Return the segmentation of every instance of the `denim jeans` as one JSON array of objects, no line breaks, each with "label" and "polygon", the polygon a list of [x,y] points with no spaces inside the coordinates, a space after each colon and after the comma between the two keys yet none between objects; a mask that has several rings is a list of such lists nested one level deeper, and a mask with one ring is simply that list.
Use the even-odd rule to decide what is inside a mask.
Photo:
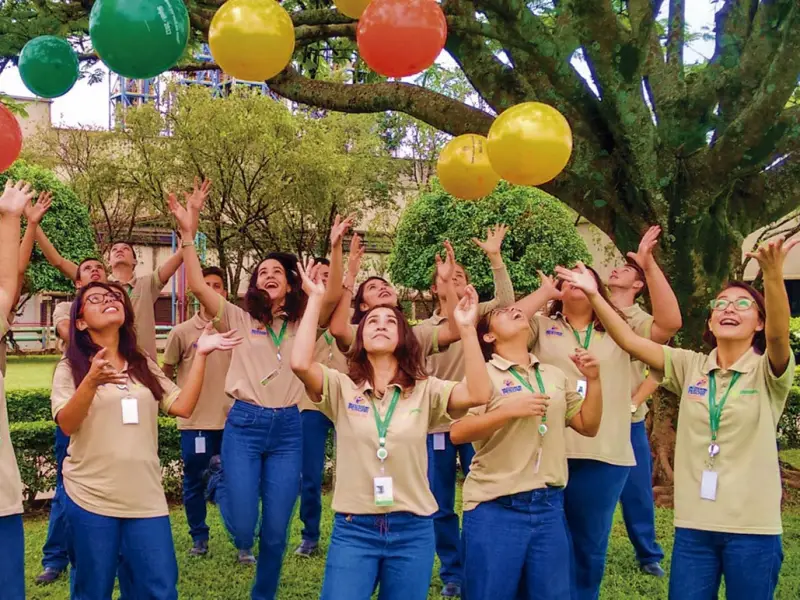
[{"label": "denim jeans", "polygon": [[65,513],[65,494],[62,474],[63,462],[66,457],[69,444],[69,438],[60,428],[56,427],[54,451],[57,463],[55,493],[51,501],[47,539],[43,547],[43,555],[42,564],[45,569],[53,569],[59,571],[65,570],[69,563],[67,529]]},{"label": "denim jeans", "polygon": [[663,561],[664,552],[656,540],[654,501],[652,483],[652,460],[645,422],[631,423],[631,440],[637,465],[631,468],[620,498],[624,523],[630,540],[635,550],[637,560],[642,566]]},{"label": "denim jeans", "polygon": [[463,600],[550,600],[562,600],[569,597],[571,584],[570,567],[571,546],[564,510],[564,493],[562,489],[545,488],[502,497],[480,504],[475,508],[464,513],[463,532],[464,564],[465,579],[462,594]]},{"label": "denim jeans", "polygon": [[[204,494],[204,473],[208,468],[211,457],[220,454],[223,430],[181,430],[181,448],[183,464],[183,501],[191,536],[194,542],[209,540],[209,529],[206,523],[206,502]],[[200,437],[205,438],[205,453],[196,453],[196,440]]]},{"label": "denim jeans", "polygon": [[318,543],[320,537],[321,503],[322,482],[325,458],[325,449],[329,431],[333,430],[333,424],[325,415],[316,410],[306,410],[301,413],[303,434],[302,469],[300,511],[300,517],[303,523],[302,540]]},{"label": "denim jeans", "polygon": [[783,559],[781,535],[761,535],[714,532],[676,527],[669,584],[669,599],[674,600],[717,600],[722,575],[725,579],[727,600],[773,600]]},{"label": "denim jeans", "polygon": [[133,599],[148,598],[163,600],[178,600],[177,587],[178,571],[170,523],[168,516],[148,518],[118,518],[99,515],[85,510],[65,495],[66,515],[69,525],[75,568],[72,573],[73,597],[83,600],[107,600],[111,598],[119,562],[123,561],[127,577],[120,574],[121,585],[126,580],[125,597]]},{"label": "denim jeans", "polygon": [[434,535],[432,519],[404,512],[397,513],[353,515],[336,514],[332,536],[328,552],[321,600],[369,600],[377,584],[379,588],[378,600],[425,600],[428,596],[430,577],[434,560]]},{"label": "denim jeans", "polygon": [[252,600],[272,600],[276,596],[292,513],[299,494],[302,458],[302,430],[299,411],[296,406],[278,409],[265,408],[237,400],[230,411],[225,426],[221,453],[222,473],[217,494],[218,503],[223,520],[238,549],[252,549],[259,518],[259,503],[261,507],[261,526],[259,534],[259,552],[255,583],[252,592]]},{"label": "denim jeans", "polygon": [[23,521],[22,514],[0,517],[0,558],[0,596],[5,600],[25,600],[25,580],[24,573],[25,561]]},{"label": "denim jeans", "polygon": [[572,571],[574,579],[571,596],[573,600],[596,600],[599,596],[600,587],[604,573],[608,543],[612,525],[614,512],[631,467],[619,466],[588,459],[568,459],[569,478],[565,493],[565,513],[572,540]]},{"label": "denim jeans", "polygon": [[[461,469],[465,476],[469,473],[469,468],[475,453],[472,444],[453,445],[448,432],[442,434],[429,434],[427,438],[428,460],[428,476],[430,488],[438,504],[438,511],[433,515],[436,549],[441,564],[440,577],[444,584],[451,583],[461,585],[463,578],[463,569],[461,552],[462,548],[459,519],[455,511],[457,468],[456,458],[460,458]],[[444,439],[444,450],[434,450],[434,440],[436,435],[442,435]]]}]

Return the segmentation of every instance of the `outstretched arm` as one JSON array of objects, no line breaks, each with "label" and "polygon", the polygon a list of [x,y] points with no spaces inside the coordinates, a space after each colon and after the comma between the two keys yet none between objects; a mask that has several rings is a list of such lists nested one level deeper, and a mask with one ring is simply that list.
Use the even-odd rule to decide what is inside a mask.
[{"label": "outstretched arm", "polygon": [[358,234],[354,233],[351,239],[347,273],[342,284],[341,295],[330,321],[329,328],[330,333],[335,337],[340,348],[345,349],[349,348],[354,340],[350,320],[350,310],[355,291],[355,283],[360,267],[364,252],[364,247]]},{"label": "outstretched arm", "polygon": [[36,236],[36,232],[43,217],[49,208],[52,202],[52,195],[48,192],[42,192],[39,196],[35,206],[30,202],[26,205],[23,213],[27,220],[27,226],[21,242],[18,264],[18,283],[14,301],[15,306],[21,294],[25,273],[29,264]]},{"label": "outstretched arm", "polygon": [[36,240],[46,259],[50,264],[58,270],[71,281],[77,281],[78,265],[63,257],[51,243],[41,228],[37,227],[35,232]]},{"label": "outstretched arm", "polygon": [[343,255],[342,244],[344,236],[352,225],[353,215],[343,219],[340,215],[336,215],[330,234],[331,247],[330,270],[326,291],[320,316],[320,327],[325,326],[329,321],[337,306],[342,295],[343,273]]},{"label": "outstretched arm", "polygon": [[321,309],[324,302],[325,287],[316,277],[316,270],[313,259],[305,266],[298,264],[298,269],[303,282],[303,289],[308,296],[308,303],[295,336],[290,362],[293,371],[305,386],[312,401],[318,401],[323,392],[324,376],[321,365],[313,360],[314,350],[316,344],[317,326]]},{"label": "outstretched arm", "polygon": [[513,285],[501,254],[502,243],[508,231],[507,225],[499,224],[488,229],[486,241],[482,241],[476,238],[471,241],[483,250],[489,260],[491,265],[494,284],[494,307],[501,308],[513,305],[515,301]]},{"label": "outstretched arm", "polygon": [[27,183],[20,181],[15,184],[9,179],[6,183],[5,189],[0,199],[0,317],[4,322],[16,302],[19,276],[18,267],[20,244],[20,218],[26,205],[32,200],[33,193]]},{"label": "outstretched arm", "polygon": [[452,281],[455,270],[455,260],[454,251],[449,241],[444,242],[446,257],[444,261],[437,253],[435,258],[436,262],[437,275],[437,279],[443,282],[445,288],[447,311],[446,315],[447,319],[446,324],[437,326],[437,345],[441,348],[445,348],[460,339],[462,331],[457,322],[456,317],[456,309],[459,304],[459,300]]},{"label": "outstretched arm", "polygon": [[561,298],[561,292],[557,288],[554,280],[546,275],[541,271],[537,271],[540,279],[540,287],[535,291],[515,303],[514,307],[521,309],[529,320],[552,300],[556,300]]}]

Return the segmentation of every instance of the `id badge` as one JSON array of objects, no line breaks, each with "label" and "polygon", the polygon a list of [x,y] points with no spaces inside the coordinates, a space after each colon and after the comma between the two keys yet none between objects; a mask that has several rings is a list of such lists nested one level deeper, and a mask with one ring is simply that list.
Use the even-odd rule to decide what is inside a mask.
[{"label": "id badge", "polygon": [[202,436],[195,437],[195,454],[206,454],[206,438]]},{"label": "id badge", "polygon": [[123,424],[139,424],[138,406],[138,402],[136,398],[130,397],[126,397],[121,400],[122,412],[122,420]]},{"label": "id badge", "polygon": [[584,400],[586,398],[587,388],[587,381],[582,379],[577,380],[576,390],[581,396]]},{"label": "id badge", "polygon": [[393,506],[393,484],[392,477],[380,476],[374,478],[374,498],[376,506]]},{"label": "id badge", "polygon": [[713,501],[715,501],[718,481],[718,475],[716,471],[705,470],[702,474],[700,495],[702,499]]},{"label": "id badge", "polygon": [[536,458],[535,461],[534,474],[538,474],[540,468],[542,456],[542,448],[540,447],[537,452]]},{"label": "id badge", "polygon": [[436,451],[445,451],[445,437],[444,433],[433,433],[433,449]]},{"label": "id badge", "polygon": [[279,369],[274,369],[276,370],[271,371],[268,375],[263,378],[260,382],[262,386],[266,386],[269,382],[276,378],[279,372]]}]

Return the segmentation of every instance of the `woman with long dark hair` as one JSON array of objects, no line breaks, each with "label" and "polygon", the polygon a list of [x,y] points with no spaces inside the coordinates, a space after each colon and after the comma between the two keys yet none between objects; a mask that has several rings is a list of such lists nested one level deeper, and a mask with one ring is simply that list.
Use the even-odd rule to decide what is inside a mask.
[{"label": "woman with long dark hair", "polygon": [[489,404],[470,410],[468,416],[453,424],[450,433],[453,443],[475,443],[476,453],[463,487],[464,521],[463,527],[464,597],[470,600],[495,600],[515,597],[519,600],[561,600],[569,597],[571,589],[570,565],[571,547],[564,509],[564,490],[568,480],[566,436],[568,427],[581,435],[591,437],[599,430],[603,407],[598,360],[580,347],[569,358],[587,381],[586,400],[568,382],[567,375],[558,367],[544,363],[528,351],[530,328],[527,318],[519,308],[493,309],[478,322],[477,333],[493,389]]},{"label": "woman with long dark hair", "polygon": [[[234,401],[224,427],[221,457],[221,470],[216,497],[224,523],[240,553],[240,562],[255,562],[252,549],[260,516],[259,553],[252,595],[253,600],[272,600],[276,596],[292,513],[299,493],[302,462],[302,427],[298,405],[304,395],[303,386],[288,364],[300,320],[306,308],[307,297],[303,291],[295,256],[283,253],[271,253],[257,264],[248,283],[244,309],[222,298],[205,283],[193,242],[199,217],[197,205],[189,203],[188,209],[181,206],[173,195],[169,199],[170,208],[181,229],[187,278],[191,290],[209,315],[216,315],[217,328],[223,331],[234,328],[242,332],[244,342],[232,354],[224,391]],[[337,217],[331,231],[331,293],[326,295],[318,322],[325,323],[337,303],[341,287],[342,255],[341,242],[351,220]]]},{"label": "woman with long dark hair", "polygon": [[783,265],[787,254],[798,242],[779,239],[767,242],[748,256],[757,260],[762,271],[766,298],[747,283],[732,281],[710,303],[704,339],[712,349],[709,354],[663,346],[636,334],[600,295],[594,278],[580,265],[576,271],[559,270],[558,277],[584,292],[610,335],[623,350],[650,367],[663,386],[680,397],[675,454],[675,535],[670,576],[669,597],[675,600],[709,600],[717,597],[723,576],[728,600],[773,599],[783,558],[781,535],[781,483],[775,432],[793,381],[795,362],[789,340],[790,307],[783,279]]},{"label": "woman with long dark hair", "polygon": [[97,282],[81,288],[72,306],[69,346],[54,375],[51,398],[53,416],[59,426],[71,439],[63,470],[67,516],[75,565],[73,595],[84,600],[110,600],[119,560],[123,561],[130,576],[131,592],[137,598],[177,599],[177,568],[158,454],[158,409],[166,414],[190,418],[201,390],[207,355],[216,350],[230,350],[241,342],[233,331],[218,335],[209,326],[199,340],[192,376],[182,390],[173,384],[136,343],[133,306],[121,285]]},{"label": "woman with long dark hair", "polygon": [[427,376],[418,343],[402,313],[396,307],[378,306],[367,312],[360,321],[349,357],[349,373],[342,373],[313,360],[316,332],[325,286],[316,280],[312,261],[308,274],[300,267],[304,288],[309,296],[308,307],[300,325],[291,357],[291,366],[320,410],[333,421],[337,434],[336,487],[332,506],[336,514],[321,597],[325,600],[369,600],[377,584],[381,600],[422,600],[427,597],[434,557],[434,532],[431,516],[438,508],[427,483],[427,431],[489,400],[491,387],[473,325],[477,317],[477,295],[471,286],[454,312],[463,345],[466,381],[450,382]]}]

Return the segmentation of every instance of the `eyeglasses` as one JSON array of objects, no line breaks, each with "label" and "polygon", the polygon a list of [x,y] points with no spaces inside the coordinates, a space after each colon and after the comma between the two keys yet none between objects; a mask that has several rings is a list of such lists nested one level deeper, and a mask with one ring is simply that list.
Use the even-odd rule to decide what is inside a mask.
[{"label": "eyeglasses", "polygon": [[107,302],[122,301],[123,297],[121,293],[114,291],[110,291],[105,293],[96,293],[87,295],[85,298],[86,303],[95,305],[102,304]]},{"label": "eyeglasses", "polygon": [[710,302],[709,308],[713,311],[725,311],[731,304],[736,311],[741,312],[747,311],[749,309],[755,304],[754,300],[747,298],[739,298],[735,300],[731,300],[724,298],[719,298]]}]

